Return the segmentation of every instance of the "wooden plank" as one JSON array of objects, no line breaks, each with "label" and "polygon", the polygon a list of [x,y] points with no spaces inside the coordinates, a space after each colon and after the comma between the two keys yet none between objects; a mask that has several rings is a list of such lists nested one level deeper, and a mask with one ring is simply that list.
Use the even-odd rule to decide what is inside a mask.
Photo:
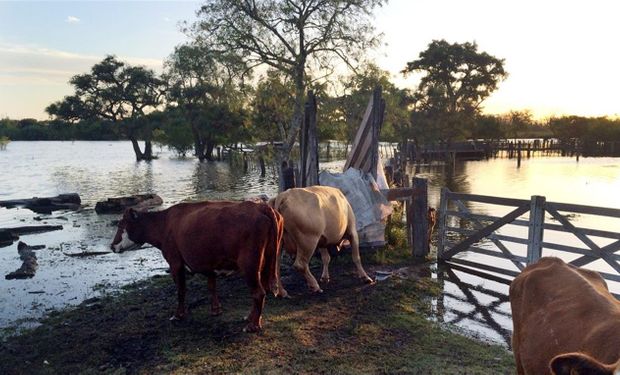
[{"label": "wooden plank", "polygon": [[[620,241],[615,242],[607,245],[601,248],[601,253],[604,253],[610,260],[615,261],[620,261],[620,255],[613,254],[620,249]],[[587,264],[599,259],[599,257],[592,255],[592,251],[586,251],[583,256],[571,262],[574,265],[580,267]]]},{"label": "wooden plank", "polygon": [[443,260],[443,254],[445,250],[446,229],[447,223],[447,217],[446,213],[448,204],[448,193],[451,191],[445,187],[442,187],[440,195],[439,221],[439,232],[437,249],[438,253],[438,258]]},{"label": "wooden plank", "polygon": [[543,234],[544,232],[543,227],[545,215],[545,197],[541,196],[532,196],[530,206],[530,214],[528,230],[527,261],[528,265],[536,262],[542,257],[542,250]]},{"label": "wooden plank", "polygon": [[442,259],[448,259],[459,252],[466,250],[469,246],[483,238],[488,236],[499,228],[525,213],[530,209],[528,200],[526,204],[515,209],[502,218],[487,226],[479,230],[473,235],[462,242],[458,245],[442,253]]},{"label": "wooden plank", "polygon": [[413,255],[416,257],[425,257],[429,254],[430,248],[428,212],[428,199],[427,195],[428,189],[428,182],[426,179],[414,177],[412,183],[414,190],[425,192],[427,193],[417,194],[413,199],[413,219],[411,223],[413,226],[412,230],[413,248],[414,248]]},{"label": "wooden plank", "polygon": [[[449,210],[445,212],[447,216],[452,216],[467,219],[476,219],[482,221],[494,221],[498,219],[498,216],[494,216],[471,213],[465,213]],[[614,232],[589,228],[577,227],[582,232],[587,235],[612,239],[620,239],[620,232]],[[573,233],[562,225],[545,222],[542,227],[546,230],[551,230],[561,232]],[[527,220],[517,219],[510,223],[510,225],[521,226],[529,226],[529,221]]]},{"label": "wooden plank", "polygon": [[601,272],[597,271],[604,279],[616,282],[620,282],[620,275],[616,274],[612,274],[604,272]]},{"label": "wooden plank", "polygon": [[558,211],[566,211],[575,213],[596,215],[620,218],[620,209],[609,208],[605,207],[587,206],[583,205],[571,204],[552,202],[547,202],[550,204]]},{"label": "wooden plank", "polygon": [[[505,254],[507,259],[511,259],[513,263],[519,270],[523,270],[525,264],[522,264],[517,261],[515,261],[510,258],[513,254],[507,247],[498,240],[494,232],[487,237],[499,248],[501,252]],[[454,201],[462,212],[472,213],[461,201],[460,201]],[[481,229],[485,226],[476,220],[472,220],[472,222],[477,229]]]},{"label": "wooden plank", "polygon": [[360,147],[362,142],[367,138],[370,130],[369,122],[370,122],[372,113],[374,96],[371,96],[367,105],[364,115],[357,132],[354,140],[352,144],[351,152],[347,158],[343,170],[344,171],[351,167],[356,167],[353,163],[357,163],[357,160],[368,150],[364,150]]},{"label": "wooden plank", "polygon": [[[527,259],[526,257],[516,255],[512,254],[505,254],[501,252],[495,251],[490,250],[475,246],[470,246],[468,251],[479,254],[510,260],[516,262],[520,262],[524,264],[526,263]],[[520,267],[519,270],[523,270]]]},{"label": "wooden plank", "polygon": [[[605,260],[616,272],[620,273],[620,265],[608,256],[609,255],[602,251],[601,248],[580,231],[562,215],[557,211],[554,205],[547,205],[546,210],[550,213],[568,229],[572,231],[572,233],[591,249],[594,254],[599,257]],[[573,264],[578,264],[586,260],[584,256],[581,259],[575,260]]]},{"label": "wooden plank", "polygon": [[509,206],[522,206],[526,204],[529,205],[530,201],[528,200],[517,199],[497,197],[480,195],[467,194],[450,192],[447,197],[452,200],[457,200],[468,201],[491,204]]},{"label": "wooden plank", "polygon": [[451,258],[446,262],[451,265],[456,264],[474,268],[477,268],[500,274],[516,277],[520,272],[512,271],[501,268],[496,267],[482,264],[457,258]]},{"label": "wooden plank", "polygon": [[408,188],[402,187],[404,188],[381,189],[380,192],[385,196],[388,201],[407,200],[411,200],[412,196],[416,196],[422,194],[423,192],[414,188]]},{"label": "wooden plank", "polygon": [[316,98],[313,91],[309,91],[307,100],[304,107],[304,119],[300,135],[301,139],[300,142],[301,174],[300,187],[318,185],[318,143],[316,125]]}]

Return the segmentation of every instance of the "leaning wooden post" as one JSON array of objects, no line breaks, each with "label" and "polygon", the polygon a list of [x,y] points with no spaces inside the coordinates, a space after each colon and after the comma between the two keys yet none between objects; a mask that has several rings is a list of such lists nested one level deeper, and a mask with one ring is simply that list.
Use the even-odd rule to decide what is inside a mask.
[{"label": "leaning wooden post", "polygon": [[[413,196],[409,199],[405,200],[405,206],[406,228],[407,242],[411,248],[412,254],[414,249],[413,245],[412,230],[413,213],[412,215],[413,207]],[[410,187],[410,182],[409,177],[406,173],[403,178],[403,187],[406,188]]]},{"label": "leaning wooden post", "polygon": [[443,253],[445,250],[446,233],[447,221],[447,217],[448,197],[449,189],[442,186],[440,200],[439,217],[438,250],[438,260],[443,260]]},{"label": "leaning wooden post", "polygon": [[527,265],[537,262],[542,255],[542,247],[544,227],[544,219],[546,198],[542,196],[531,196],[530,215],[528,229]]},{"label": "leaning wooden post", "polygon": [[423,178],[414,177],[412,184],[415,192],[413,198],[413,226],[412,230],[413,236],[413,255],[416,257],[426,257],[429,253],[429,234],[428,211],[428,181]]}]

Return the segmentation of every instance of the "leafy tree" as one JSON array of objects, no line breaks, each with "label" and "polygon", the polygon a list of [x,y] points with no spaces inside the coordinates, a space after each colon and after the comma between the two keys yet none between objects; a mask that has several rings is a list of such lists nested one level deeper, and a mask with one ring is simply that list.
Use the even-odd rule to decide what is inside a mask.
[{"label": "leafy tree", "polygon": [[194,142],[193,134],[191,127],[179,109],[169,109],[164,112],[154,112],[148,115],[149,121],[156,122],[158,125],[154,132],[153,137],[154,142],[167,146],[167,148],[179,156],[184,157],[192,150]]},{"label": "leafy tree", "polygon": [[[50,115],[63,120],[71,121],[100,119],[123,125],[123,129],[132,144],[137,160],[149,160],[153,158],[151,141],[152,135],[152,129],[144,119],[147,112],[159,106],[163,99],[162,82],[153,71],[145,68],[132,66],[120,61],[114,56],[108,56],[92,67],[90,73],[77,75],[71,78],[70,83],[75,87],[75,94],[49,106],[45,109]],[[144,152],[139,148],[138,139],[145,139]]]},{"label": "leafy tree", "polygon": [[507,133],[511,136],[516,139],[520,135],[526,130],[533,125],[534,122],[530,111],[517,111],[513,110],[508,113],[506,117]]},{"label": "leafy tree", "polygon": [[497,140],[501,139],[505,137],[504,126],[504,121],[501,116],[491,115],[478,115],[474,122],[474,128],[472,132],[472,138],[479,139],[493,140]]},{"label": "leafy tree", "polygon": [[473,120],[480,110],[482,102],[498,87],[499,82],[506,78],[507,74],[504,70],[504,60],[492,56],[484,52],[478,52],[478,47],[476,43],[451,44],[443,40],[433,40],[425,51],[421,52],[418,59],[407,63],[403,73],[408,74],[415,72],[423,74],[414,96],[414,110],[412,116],[413,125],[420,139],[448,141],[469,136],[468,131],[473,128]]},{"label": "leafy tree", "polygon": [[329,71],[333,68],[335,60],[340,60],[351,66],[359,59],[364,51],[378,43],[378,39],[374,34],[374,29],[370,21],[371,12],[374,8],[383,4],[384,0],[207,0],[198,13],[199,19],[192,29],[195,34],[196,39],[217,51],[224,51],[237,54],[252,68],[261,65],[266,65],[286,75],[294,85],[294,103],[290,128],[286,136],[282,158],[287,158],[297,137],[302,120],[304,98],[307,87],[307,76],[310,71],[321,72]]},{"label": "leafy tree", "polygon": [[231,142],[239,138],[243,132],[239,127],[243,128],[243,91],[245,87],[242,77],[245,67],[245,63],[234,55],[214,51],[196,43],[179,45],[166,62],[166,72],[164,76],[168,84],[168,100],[178,108],[190,126],[194,141],[194,153],[201,161],[207,159],[212,161],[212,151],[217,144]]},{"label": "leafy tree", "polygon": [[340,97],[341,112],[346,122],[347,132],[347,139],[352,141],[360,125],[369,100],[375,88],[379,86],[382,88],[382,93],[386,106],[383,124],[380,136],[382,140],[399,141],[402,136],[406,136],[409,130],[409,115],[410,93],[406,90],[397,88],[391,80],[390,73],[373,64],[366,64],[362,69],[346,78],[342,84],[346,94]]},{"label": "leafy tree", "polygon": [[294,95],[295,88],[293,83],[282,73],[276,70],[270,69],[258,82],[255,90],[253,99],[251,103],[252,113],[252,128],[253,136],[259,139],[268,140],[286,139],[289,129],[289,121],[292,115],[295,100]]}]

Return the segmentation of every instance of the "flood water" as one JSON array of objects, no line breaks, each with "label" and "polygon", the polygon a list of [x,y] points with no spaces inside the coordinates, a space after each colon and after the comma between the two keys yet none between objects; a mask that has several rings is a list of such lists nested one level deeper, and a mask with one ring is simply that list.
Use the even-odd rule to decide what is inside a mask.
[{"label": "flood water", "polygon": [[[37,214],[25,209],[0,209],[0,228],[28,225],[54,224],[63,226],[64,230],[20,237],[30,245],[46,244],[46,249],[36,251],[39,268],[34,278],[23,280],[6,280],[0,277],[0,328],[35,325],[37,319],[50,310],[77,303],[133,281],[164,272],[167,267],[157,249],[147,249],[125,253],[73,258],[68,255],[85,251],[107,251],[116,227],[112,223],[120,215],[97,215],[94,211],[95,202],[108,198],[143,193],[157,193],[163,198],[165,207],[186,200],[209,199],[237,199],[264,194],[271,196],[277,192],[277,174],[273,168],[268,168],[266,177],[261,177],[258,169],[252,164],[246,173],[241,166],[232,166],[227,162],[201,163],[192,158],[180,159],[165,150],[159,150],[159,159],[136,164],[130,142],[77,142],[11,142],[0,154],[0,200],[53,196],[64,193],[79,193],[84,207],[81,211],[57,211],[49,215]],[[538,157],[524,160],[518,168],[515,160],[504,159],[458,162],[452,169],[442,164],[420,166],[416,174],[429,180],[429,204],[438,208],[440,189],[445,186],[454,191],[476,194],[526,199],[533,195],[543,195],[550,201],[620,208],[620,158],[580,158]],[[433,266],[429,273],[438,278],[444,289],[444,295],[433,303],[439,320],[468,331],[475,336],[508,346],[511,324],[507,284],[501,280],[490,280],[458,269]],[[5,275],[21,266],[16,244],[0,249],[0,271]],[[322,164],[322,168],[337,170],[343,165],[342,160]],[[487,214],[500,215],[502,208],[476,207]],[[612,223],[602,223],[606,226],[617,225]]]}]

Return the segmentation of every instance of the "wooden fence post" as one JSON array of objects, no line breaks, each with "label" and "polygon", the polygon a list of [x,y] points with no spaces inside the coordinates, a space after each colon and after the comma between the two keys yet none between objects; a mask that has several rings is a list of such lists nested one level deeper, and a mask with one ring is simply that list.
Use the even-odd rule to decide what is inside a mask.
[{"label": "wooden fence post", "polygon": [[416,257],[426,257],[429,253],[429,235],[428,231],[429,227],[428,218],[428,181],[423,178],[414,177],[412,183],[415,193],[413,197],[413,219],[412,223],[413,255]]},{"label": "wooden fence post", "polygon": [[438,245],[438,259],[443,261],[443,253],[445,249],[446,233],[446,215],[448,204],[448,200],[447,196],[449,189],[442,186],[440,198],[439,218]]},{"label": "wooden fence post", "polygon": [[546,198],[543,196],[532,196],[531,199],[528,232],[527,261],[528,265],[538,261],[542,255],[542,248],[544,225],[545,206]]},{"label": "wooden fence post", "polygon": [[309,91],[307,101],[304,108],[304,115],[303,122],[300,134],[300,141],[301,177],[299,183],[299,187],[318,185],[318,175],[319,155],[317,132],[317,109],[316,98],[313,91]]}]

